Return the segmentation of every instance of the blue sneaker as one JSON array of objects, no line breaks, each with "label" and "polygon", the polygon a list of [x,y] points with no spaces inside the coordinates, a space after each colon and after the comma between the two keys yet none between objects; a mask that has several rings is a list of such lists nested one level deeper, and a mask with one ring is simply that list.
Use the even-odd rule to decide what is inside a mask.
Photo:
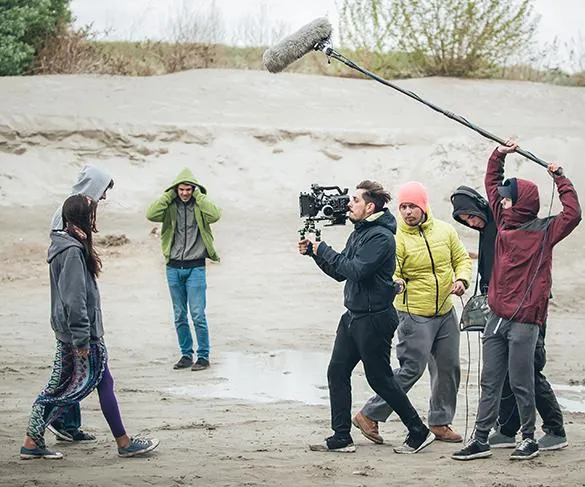
[{"label": "blue sneaker", "polygon": [[45,448],[38,448],[38,447],[30,449],[23,446],[20,450],[20,458],[25,460],[32,459],[42,458],[49,459],[63,459],[63,454],[59,452],[54,452],[49,450]]},{"label": "blue sneaker", "polygon": [[153,450],[159,445],[159,439],[130,438],[130,444],[125,448],[118,448],[118,453],[120,457],[131,457],[144,454]]}]

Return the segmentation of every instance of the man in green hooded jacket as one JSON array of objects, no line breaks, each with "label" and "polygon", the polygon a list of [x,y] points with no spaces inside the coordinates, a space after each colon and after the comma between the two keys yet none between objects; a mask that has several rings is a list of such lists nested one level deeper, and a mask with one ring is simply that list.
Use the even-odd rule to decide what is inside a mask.
[{"label": "man in green hooded jacket", "polygon": [[[217,222],[221,215],[221,210],[207,197],[207,191],[195,178],[190,170],[185,167],[163,195],[151,204],[147,211],[146,216],[149,221],[162,223],[161,236],[162,253],[166,260],[166,273],[173,307],[175,324],[181,355],[179,361],[173,365],[174,369],[204,370],[210,366],[209,355],[210,348],[208,326],[205,313],[206,299],[206,258],[219,261],[213,242],[211,224]],[[193,363],[193,339],[188,320],[188,310],[191,315],[197,339],[197,360]]]}]

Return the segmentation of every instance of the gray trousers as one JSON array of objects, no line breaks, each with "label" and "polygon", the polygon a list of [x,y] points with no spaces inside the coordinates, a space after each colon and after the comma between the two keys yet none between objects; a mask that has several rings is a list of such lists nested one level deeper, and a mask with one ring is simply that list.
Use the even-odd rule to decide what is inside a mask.
[{"label": "gray trousers", "polygon": [[[397,329],[398,343],[396,347],[396,355],[401,367],[394,370],[395,379],[404,391],[408,392],[423,374],[428,364],[431,381],[431,393],[428,420],[430,426],[435,426],[451,424],[455,414],[458,390],[460,381],[460,361],[459,357],[460,341],[460,333],[456,311],[453,309],[445,315],[432,318],[414,315],[398,311],[399,325]],[[362,409],[362,414],[375,421],[386,421],[392,412],[390,406],[376,394],[368,400]]]},{"label": "gray trousers", "polygon": [[496,424],[498,417],[501,395],[506,376],[508,372],[510,385],[516,399],[523,438],[534,436],[536,417],[534,379],[534,355],[539,331],[539,327],[535,324],[529,324],[506,320],[492,313],[487,323],[482,340],[483,358],[481,381],[481,395],[476,420],[476,428],[478,436],[486,436]]}]

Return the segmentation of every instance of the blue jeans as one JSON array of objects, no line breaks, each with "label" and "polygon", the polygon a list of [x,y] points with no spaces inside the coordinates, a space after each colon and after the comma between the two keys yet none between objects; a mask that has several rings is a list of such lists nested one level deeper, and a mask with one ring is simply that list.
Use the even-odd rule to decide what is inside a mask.
[{"label": "blue jeans", "polygon": [[186,268],[182,269],[167,266],[166,273],[173,307],[175,326],[182,356],[193,357],[193,339],[188,320],[188,309],[194,325],[198,345],[197,352],[197,358],[209,359],[209,353],[210,349],[208,327],[205,313],[206,301],[206,271],[205,267]]}]

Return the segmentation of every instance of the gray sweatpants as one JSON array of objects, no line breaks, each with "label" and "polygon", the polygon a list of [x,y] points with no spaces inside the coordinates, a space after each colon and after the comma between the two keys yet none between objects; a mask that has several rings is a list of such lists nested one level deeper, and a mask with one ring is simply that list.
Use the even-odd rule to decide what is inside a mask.
[{"label": "gray sweatpants", "polygon": [[[459,357],[460,333],[456,311],[453,309],[445,315],[433,318],[414,315],[399,311],[399,325],[397,329],[398,343],[396,347],[396,355],[401,367],[394,370],[395,378],[404,391],[408,392],[423,374],[428,364],[431,381],[431,394],[429,410],[429,425],[434,426],[451,424],[455,414],[457,397],[460,380],[460,361]],[[375,421],[386,421],[392,412],[390,406],[380,397],[375,395],[368,400],[362,409],[362,414]]]},{"label": "gray sweatpants", "polygon": [[478,435],[486,438],[491,428],[495,426],[498,417],[501,394],[507,372],[509,374],[510,386],[515,396],[518,408],[523,438],[534,436],[536,416],[535,407],[534,376],[534,354],[539,331],[538,325],[515,322],[504,319],[492,313],[487,323],[482,340],[483,344],[483,360],[481,380],[481,394],[476,421],[476,429]]}]

